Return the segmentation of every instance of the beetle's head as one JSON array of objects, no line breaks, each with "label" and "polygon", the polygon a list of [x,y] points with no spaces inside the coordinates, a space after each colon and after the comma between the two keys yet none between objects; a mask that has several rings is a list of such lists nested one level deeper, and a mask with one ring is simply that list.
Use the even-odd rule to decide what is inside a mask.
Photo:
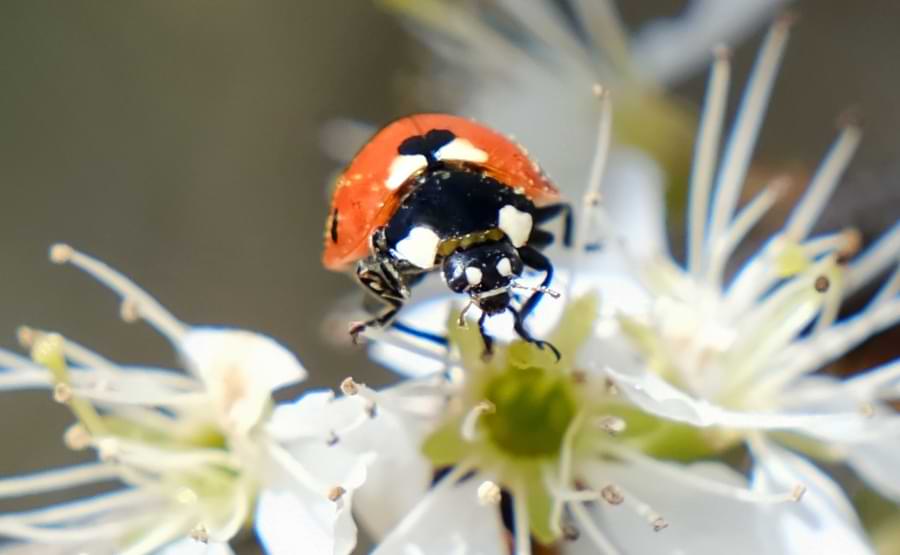
[{"label": "beetle's head", "polygon": [[505,311],[511,300],[510,288],[514,286],[514,280],[520,276],[523,270],[523,264],[516,250],[509,242],[502,241],[479,244],[464,250],[458,250],[446,257],[443,263],[443,276],[449,288],[455,292],[468,294],[474,304],[487,314],[495,314]]}]

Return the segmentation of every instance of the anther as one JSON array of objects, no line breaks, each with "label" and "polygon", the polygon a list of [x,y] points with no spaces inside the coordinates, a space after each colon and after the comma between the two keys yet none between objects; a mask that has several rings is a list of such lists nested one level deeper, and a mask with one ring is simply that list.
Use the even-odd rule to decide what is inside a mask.
[{"label": "anther", "polygon": [[616,435],[624,432],[627,426],[625,421],[621,418],[614,416],[604,416],[597,421],[597,425],[604,431],[611,435]]},{"label": "anther", "polygon": [[136,323],[140,318],[139,304],[133,300],[129,299],[124,299],[120,305],[120,316],[123,321],[127,323]]},{"label": "anther", "polygon": [[204,524],[200,523],[195,526],[190,532],[190,537],[191,539],[200,543],[207,544],[209,541],[209,534],[208,530]]},{"label": "anther", "polygon": [[563,539],[567,541],[575,541],[579,539],[580,535],[580,531],[572,524],[567,522],[562,524],[561,528],[562,534]]},{"label": "anther", "polygon": [[79,424],[75,424],[68,428],[64,434],[63,439],[65,445],[70,449],[74,451],[78,451],[86,449],[91,443],[91,436],[83,426]]},{"label": "anther", "polygon": [[341,382],[340,387],[343,394],[347,396],[354,396],[358,394],[360,390],[360,384],[354,381],[353,377],[347,377]]},{"label": "anther", "polygon": [[716,59],[726,61],[730,60],[732,56],[732,51],[730,47],[723,43],[721,43],[713,47],[713,54]]},{"label": "anther", "polygon": [[339,437],[334,430],[330,430],[328,436],[326,440],[326,445],[330,447],[336,445],[339,441]]},{"label": "anther", "polygon": [[657,516],[651,521],[651,525],[653,528],[654,532],[658,532],[668,527],[668,522],[661,517]]},{"label": "anther", "polygon": [[600,205],[602,201],[602,194],[598,191],[593,191],[584,195],[583,200],[584,204],[592,208],[596,207]]},{"label": "anther", "polygon": [[330,489],[327,495],[328,499],[333,502],[336,502],[340,500],[347,491],[341,486],[335,486]]},{"label": "anther", "polygon": [[49,253],[50,261],[56,264],[64,264],[70,261],[74,253],[74,249],[69,245],[61,243],[58,243],[51,246]]},{"label": "anther", "polygon": [[620,505],[624,500],[624,496],[621,490],[616,486],[611,484],[601,488],[600,494],[604,501],[605,501],[611,505]]},{"label": "anther", "polygon": [[794,486],[791,492],[791,499],[796,502],[800,501],[806,492],[807,490],[806,486],[802,484],[798,484]]},{"label": "anther", "polygon": [[842,232],[843,246],[838,250],[836,262],[840,265],[846,265],[859,251],[862,247],[863,243],[863,237],[861,232],[857,229],[853,228],[849,228]]},{"label": "anther", "polygon": [[20,345],[24,348],[29,349],[33,346],[35,338],[36,332],[31,328],[27,326],[19,326],[16,331],[17,339]]},{"label": "anther", "polygon": [[97,447],[98,455],[101,461],[106,462],[117,462],[118,460],[120,449],[119,443],[116,439],[110,438],[104,438],[98,442]]},{"label": "anther", "polygon": [[72,390],[70,386],[65,383],[60,382],[55,384],[53,391],[53,399],[58,403],[63,404],[67,403],[71,400],[72,396]]},{"label": "anther", "polygon": [[591,91],[594,96],[598,98],[601,98],[607,94],[607,89],[599,83],[594,83],[592,86]]},{"label": "anther", "polygon": [[478,502],[483,506],[496,506],[501,502],[502,496],[500,487],[495,483],[489,480],[481,483],[478,488],[477,491]]},{"label": "anther", "polygon": [[822,275],[817,277],[814,282],[814,287],[817,292],[821,293],[825,293],[829,289],[830,285],[830,280],[826,276]]}]

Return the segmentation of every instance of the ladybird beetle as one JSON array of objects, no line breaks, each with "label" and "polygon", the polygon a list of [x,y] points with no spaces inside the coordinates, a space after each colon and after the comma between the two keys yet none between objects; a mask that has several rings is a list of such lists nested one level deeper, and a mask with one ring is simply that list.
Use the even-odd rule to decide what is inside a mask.
[{"label": "ladybird beetle", "polygon": [[[470,295],[468,308],[474,304],[483,311],[477,323],[485,344],[485,353],[490,355],[492,340],[483,327],[486,317],[508,311],[514,315],[514,330],[524,340],[560,353],[549,343],[532,338],[523,323],[545,293],[559,296],[547,287],[553,276],[553,265],[540,250],[553,242],[553,234],[536,226],[560,215],[564,217],[563,244],[570,244],[571,206],[561,202],[559,192],[521,146],[491,129],[464,118],[441,114],[420,114],[401,118],[383,128],[360,150],[337,180],[326,225],[323,263],[328,270],[347,271],[354,264],[358,283],[383,302],[386,310],[369,321],[352,324],[350,331],[354,339],[368,326],[388,326],[410,295],[410,288],[431,272],[439,271],[450,290]],[[516,282],[526,266],[545,273],[540,287],[528,287]],[[518,310],[512,306],[512,288],[532,291]]]}]

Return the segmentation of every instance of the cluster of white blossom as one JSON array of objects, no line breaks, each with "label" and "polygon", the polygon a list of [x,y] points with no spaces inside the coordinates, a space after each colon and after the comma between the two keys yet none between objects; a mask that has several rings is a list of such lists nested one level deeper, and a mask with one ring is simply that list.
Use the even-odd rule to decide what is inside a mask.
[{"label": "cluster of white blossom", "polygon": [[[615,136],[617,87],[653,76],[664,82],[696,62],[678,59],[658,41],[693,36],[685,57],[697,57],[721,37],[710,29],[731,33],[764,11],[697,7],[683,28],[661,23],[629,52],[617,18],[606,2],[573,1],[588,36],[598,40],[590,49],[567,33],[550,4],[498,2],[532,37],[501,35],[470,7],[431,0],[403,5],[425,29],[442,28],[455,40],[435,43],[448,56],[490,69],[499,55],[524,82],[552,82],[532,56],[560,63],[563,83],[595,83],[597,67],[612,84],[579,110],[596,120],[593,163],[566,175],[584,175],[575,248],[558,256],[560,300],[545,299],[529,322],[533,332],[556,345],[561,358],[515,338],[504,316],[490,320],[490,332],[501,340],[487,359],[476,326],[462,322],[456,298],[435,296],[404,309],[403,319],[447,339],[446,346],[394,330],[367,330],[372,357],[400,374],[400,383],[379,390],[346,377],[339,391],[308,391],[295,402],[273,403],[272,391],[307,377],[297,358],[269,337],[241,330],[185,325],[125,277],[98,261],[63,244],[51,248],[51,260],[83,269],[119,295],[125,321],[145,320],[167,339],[184,362],[184,371],[119,365],[56,333],[22,327],[18,336],[30,359],[0,350],[0,393],[45,388],[75,416],[64,438],[68,448],[96,452],[94,463],[0,479],[0,498],[22,497],[98,483],[115,485],[110,492],[24,512],[0,514],[0,549],[12,553],[230,553],[229,541],[251,528],[268,554],[349,554],[357,544],[357,521],[370,533],[378,555],[529,554],[540,544],[558,553],[875,553],[843,486],[831,469],[900,504],[900,416],[891,403],[900,400],[900,360],[842,379],[823,373],[830,363],[900,320],[900,223],[865,248],[853,229],[811,234],[861,139],[858,126],[846,125],[780,228],[729,278],[733,252],[787,190],[780,177],[741,204],[755,144],[789,33],[790,21],[776,20],[765,40],[720,157],[729,80],[729,56],[717,49],[694,149],[686,222],[687,261],[674,260],[667,247],[661,166]],[[860,312],[840,318],[842,301],[886,274],[886,279]],[[466,99],[485,110],[504,104],[505,89],[495,83]],[[651,68],[640,77],[630,67]],[[595,48],[605,56],[585,59]]]}]

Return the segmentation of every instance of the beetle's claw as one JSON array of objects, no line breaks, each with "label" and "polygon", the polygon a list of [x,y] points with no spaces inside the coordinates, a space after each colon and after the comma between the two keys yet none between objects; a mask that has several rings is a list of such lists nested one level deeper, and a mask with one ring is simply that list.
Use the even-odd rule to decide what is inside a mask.
[{"label": "beetle's claw", "polygon": [[351,337],[353,345],[360,345],[362,342],[360,336],[365,330],[368,326],[365,321],[355,321],[350,324],[348,331]]},{"label": "beetle's claw", "polygon": [[551,343],[546,341],[537,340],[533,340],[532,343],[542,350],[548,348],[551,350],[555,357],[558,363],[561,359],[561,354],[559,350]]}]

